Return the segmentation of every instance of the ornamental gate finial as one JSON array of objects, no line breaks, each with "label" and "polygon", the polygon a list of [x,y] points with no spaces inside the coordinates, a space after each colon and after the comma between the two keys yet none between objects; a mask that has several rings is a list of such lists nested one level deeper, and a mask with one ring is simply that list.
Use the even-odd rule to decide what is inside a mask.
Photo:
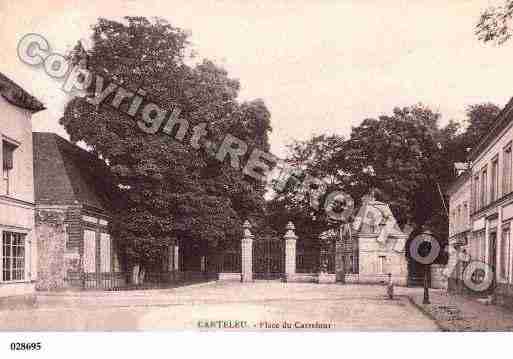
[{"label": "ornamental gate finial", "polygon": [[295,228],[294,224],[290,221],[289,221],[286,227],[286,231],[287,230],[284,236],[285,239],[296,239],[298,238],[294,232]]}]

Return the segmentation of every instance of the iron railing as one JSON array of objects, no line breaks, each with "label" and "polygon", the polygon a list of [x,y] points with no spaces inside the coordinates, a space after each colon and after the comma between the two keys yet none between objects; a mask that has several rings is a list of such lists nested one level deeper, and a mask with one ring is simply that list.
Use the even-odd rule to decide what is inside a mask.
[{"label": "iron railing", "polygon": [[196,283],[210,281],[218,279],[218,274],[214,272],[204,272],[186,271],[182,272],[174,271],[168,272],[149,272],[145,273],[143,282],[139,284],[132,283],[132,278],[131,273],[127,272],[91,273],[69,273],[65,281],[68,287],[84,290],[108,290],[113,291],[135,289],[147,289],[168,288],[186,285]]}]

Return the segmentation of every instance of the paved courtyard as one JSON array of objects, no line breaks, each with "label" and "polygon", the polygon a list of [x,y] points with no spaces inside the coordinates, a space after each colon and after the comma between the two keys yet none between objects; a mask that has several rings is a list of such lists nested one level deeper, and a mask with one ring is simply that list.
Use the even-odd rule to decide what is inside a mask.
[{"label": "paved courtyard", "polygon": [[60,331],[77,330],[109,331],[114,330],[167,330],[172,329],[213,330],[221,328],[230,330],[284,330],[284,326],[296,330],[349,330],[372,331],[376,330],[399,331],[434,331],[439,329],[435,323],[410,303],[406,296],[400,294],[408,288],[397,288],[398,297],[393,300],[386,300],[384,286],[346,285],[328,285],[293,283],[283,283],[275,281],[262,281],[249,284],[216,282],[164,290],[129,291],[119,292],[82,292],[40,294],[35,308],[0,311],[0,330]]}]

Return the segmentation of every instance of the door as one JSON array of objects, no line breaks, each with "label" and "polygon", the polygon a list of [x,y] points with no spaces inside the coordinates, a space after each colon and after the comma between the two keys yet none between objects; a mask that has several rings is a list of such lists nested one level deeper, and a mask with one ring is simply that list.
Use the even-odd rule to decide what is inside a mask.
[{"label": "door", "polygon": [[496,274],[496,269],[495,271],[496,265],[496,259],[497,253],[496,255],[496,250],[497,244],[496,246],[497,238],[497,232],[493,231],[495,232],[490,232],[489,239],[489,249],[488,264],[493,271],[493,284],[495,284]]}]

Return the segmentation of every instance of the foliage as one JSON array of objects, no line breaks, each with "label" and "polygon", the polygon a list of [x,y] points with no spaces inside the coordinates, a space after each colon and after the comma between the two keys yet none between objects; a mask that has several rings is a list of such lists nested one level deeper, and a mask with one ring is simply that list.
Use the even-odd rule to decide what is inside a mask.
[{"label": "foliage", "polygon": [[[357,201],[371,189],[377,189],[378,198],[389,203],[400,225],[409,224],[416,228],[427,227],[443,238],[447,237],[448,218],[441,194],[455,178],[453,162],[465,162],[469,149],[477,143],[493,122],[499,111],[498,107],[490,103],[469,106],[467,110],[468,126],[466,130],[462,130],[457,122],[451,121],[444,127],[439,126],[440,114],[422,105],[394,109],[392,114],[366,119],[358,126],[353,128],[349,140],[336,135],[317,135],[305,141],[297,141],[289,146],[290,154],[286,160],[307,174],[326,180],[329,191],[341,190],[350,194]],[[308,194],[298,185],[290,185],[287,190],[277,194],[268,204],[272,226],[277,229],[283,227],[289,217],[295,221],[298,233],[315,240],[320,233],[338,225],[329,221],[322,213],[311,209]]]},{"label": "foliage", "polygon": [[[208,241],[213,247],[223,241],[240,239],[242,221],[247,218],[262,218],[264,206],[264,186],[226,164],[221,164],[210,155],[205,147],[200,150],[192,149],[190,142],[190,131],[182,142],[162,133],[148,134],[138,129],[136,122],[140,114],[135,119],[126,114],[129,103],[122,103],[119,110],[109,107],[113,94],[96,107],[86,100],[94,95],[94,83],[85,97],[75,97],[67,105],[61,121],[73,141],[84,141],[96,155],[108,162],[112,175],[123,190],[123,196],[118,199],[113,230],[133,262],[148,264],[170,243],[178,239]],[[140,17],[127,17],[120,22],[100,18],[93,28],[93,47],[86,51],[78,44],[71,56],[74,63],[85,64],[91,72],[134,92],[141,88],[146,91],[145,100],[154,102],[164,109],[181,108],[181,117],[188,120],[191,127],[206,121],[209,131],[208,138],[218,145],[225,134],[230,133],[247,142],[250,148],[255,145],[264,150],[269,149],[268,134],[271,130],[270,113],[261,100],[242,103],[238,101],[239,82],[229,77],[226,71],[207,59],[192,66],[186,54],[189,48],[188,34],[161,19],[148,19]]]},{"label": "foliage", "polygon": [[511,21],[513,14],[513,0],[504,0],[504,3],[500,6],[490,7],[484,10],[476,26],[476,33],[479,39],[484,42],[494,42],[499,45],[501,45],[510,39],[512,34]]},{"label": "foliage", "polygon": [[[296,170],[295,177],[299,180],[290,179],[284,189],[276,191],[273,197],[267,204],[268,216],[268,225],[278,232],[282,232],[289,220],[296,224],[296,233],[300,239],[317,240],[319,235],[328,228],[337,227],[338,223],[330,221],[327,217],[323,206],[319,206],[317,209],[312,206],[311,201],[312,192],[307,191],[304,187],[300,186],[299,182],[305,179],[307,175],[324,180],[328,185],[324,196],[320,196],[319,203],[324,203],[325,195],[336,189],[340,188],[340,180],[342,176],[337,165],[333,160],[333,156],[337,153],[344,144],[344,138],[337,135],[316,135],[305,141],[295,141],[288,146],[289,154],[285,161]],[[278,179],[273,182],[273,189],[278,188]]]}]

